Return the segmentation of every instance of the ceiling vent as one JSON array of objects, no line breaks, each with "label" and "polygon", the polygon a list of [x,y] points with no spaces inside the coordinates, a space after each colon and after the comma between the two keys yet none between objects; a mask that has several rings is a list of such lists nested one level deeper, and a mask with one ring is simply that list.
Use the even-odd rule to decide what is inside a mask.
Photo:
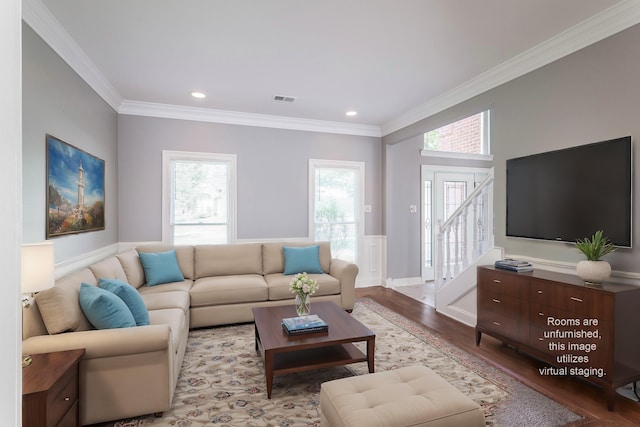
[{"label": "ceiling vent", "polygon": [[275,95],[273,98],[274,101],[283,102],[288,102],[290,103],[294,101],[295,99],[296,98],[291,96]]}]

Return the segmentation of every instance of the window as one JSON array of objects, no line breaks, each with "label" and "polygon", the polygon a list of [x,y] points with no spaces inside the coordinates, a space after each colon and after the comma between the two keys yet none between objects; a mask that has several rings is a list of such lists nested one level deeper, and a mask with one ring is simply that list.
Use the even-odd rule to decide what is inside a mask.
[{"label": "window", "polygon": [[235,242],[236,160],[235,155],[167,151],[163,151],[163,242],[175,244],[221,244]]},{"label": "window", "polygon": [[479,113],[430,131],[424,134],[424,148],[425,152],[442,152],[486,155],[489,154],[489,109]]},{"label": "window", "polygon": [[310,160],[310,174],[309,178],[310,186],[310,235],[314,241],[330,241],[332,250],[332,256],[352,262],[357,263],[359,248],[363,234],[364,179],[364,164],[359,162],[347,162]]}]

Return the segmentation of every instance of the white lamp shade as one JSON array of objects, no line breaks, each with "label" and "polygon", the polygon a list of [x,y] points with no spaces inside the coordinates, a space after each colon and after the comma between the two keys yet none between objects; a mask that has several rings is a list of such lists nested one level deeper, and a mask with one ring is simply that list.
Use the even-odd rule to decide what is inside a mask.
[{"label": "white lamp shade", "polygon": [[25,244],[21,245],[21,289],[22,293],[35,293],[53,287],[55,282],[54,247],[52,240],[39,243]]}]

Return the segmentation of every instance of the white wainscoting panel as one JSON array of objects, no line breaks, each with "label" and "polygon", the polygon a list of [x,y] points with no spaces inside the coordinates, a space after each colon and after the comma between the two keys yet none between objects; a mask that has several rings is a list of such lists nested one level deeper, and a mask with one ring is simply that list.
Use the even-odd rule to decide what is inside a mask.
[{"label": "white wainscoting panel", "polygon": [[369,235],[364,237],[360,258],[358,263],[359,271],[356,282],[356,287],[360,287],[379,286],[383,284],[383,280],[386,272],[386,237],[378,235]]}]

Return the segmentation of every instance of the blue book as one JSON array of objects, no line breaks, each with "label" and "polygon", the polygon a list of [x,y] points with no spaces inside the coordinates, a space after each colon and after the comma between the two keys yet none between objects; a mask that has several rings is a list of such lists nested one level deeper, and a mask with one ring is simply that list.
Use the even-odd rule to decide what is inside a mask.
[{"label": "blue book", "polygon": [[328,331],[328,324],[316,315],[308,315],[306,316],[288,318],[284,318],[282,321],[283,330],[289,335],[301,334],[302,333],[323,332]]}]

